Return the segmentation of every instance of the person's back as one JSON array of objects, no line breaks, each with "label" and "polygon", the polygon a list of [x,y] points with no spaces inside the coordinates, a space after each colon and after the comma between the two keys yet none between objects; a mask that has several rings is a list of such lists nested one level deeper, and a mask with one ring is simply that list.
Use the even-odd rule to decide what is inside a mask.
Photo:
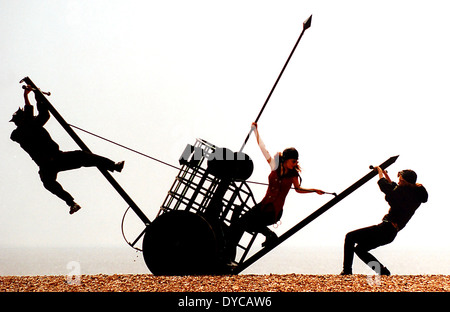
[{"label": "person's back", "polygon": [[33,106],[29,104],[25,105],[23,112],[20,108],[13,117],[12,121],[16,122],[17,128],[12,133],[10,138],[21,146],[31,157],[37,164],[39,166],[47,161],[57,153],[59,152],[59,148],[58,143],[54,142],[47,130],[43,127],[49,118],[50,117],[48,111],[42,108],[41,105],[38,105],[39,112],[38,116],[34,117]]},{"label": "person's back", "polygon": [[423,185],[404,182],[398,186],[396,182],[389,182],[387,179],[383,178],[378,181],[378,183],[381,191],[386,194],[385,199],[389,204],[390,208],[387,214],[383,217],[383,221],[393,222],[399,230],[403,229],[412,217],[421,204],[427,202],[428,198],[428,193]]}]

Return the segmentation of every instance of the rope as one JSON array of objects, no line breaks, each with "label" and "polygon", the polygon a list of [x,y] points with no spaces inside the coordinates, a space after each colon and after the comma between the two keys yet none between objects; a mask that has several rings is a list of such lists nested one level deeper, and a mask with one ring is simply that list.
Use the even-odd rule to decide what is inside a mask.
[{"label": "rope", "polygon": [[[175,169],[179,170],[182,169],[178,167],[153,157],[138,151],[116,142],[96,134],[74,125],[70,124],[67,124],[71,127],[81,131],[98,138],[123,148],[140,155],[148,158]],[[124,225],[125,216],[130,208],[131,207],[128,207],[125,212],[122,219],[121,225],[121,229],[123,237],[127,244],[129,245],[133,248],[138,251],[143,251],[140,249],[135,247],[129,242],[125,236],[124,229],[123,225]],[[248,183],[267,186],[269,184],[267,183],[257,182],[251,181],[245,181]],[[274,225],[275,228],[279,226],[277,223],[276,225]],[[337,196],[335,194],[335,193],[333,195]]]},{"label": "rope", "polygon": [[165,165],[173,168],[179,170],[180,168],[163,161],[160,160],[138,151],[118,143],[86,130],[71,124],[69,124],[69,126],[96,137],[123,148],[148,158],[161,163]]},{"label": "rope", "polygon": [[[158,159],[133,149],[121,144],[101,136],[89,131],[74,125],[70,124],[69,125],[69,126],[76,129],[81,131],[98,138],[128,150],[155,161],[175,169],[179,170],[182,169],[178,167]],[[248,181],[245,182],[249,183],[266,186],[268,185],[267,183]]]}]

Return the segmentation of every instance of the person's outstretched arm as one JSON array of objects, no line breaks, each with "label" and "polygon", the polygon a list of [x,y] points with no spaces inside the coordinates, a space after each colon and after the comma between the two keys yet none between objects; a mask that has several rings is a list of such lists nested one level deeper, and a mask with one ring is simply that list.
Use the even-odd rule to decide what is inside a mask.
[{"label": "person's outstretched arm", "polygon": [[261,138],[258,131],[257,123],[252,123],[252,127],[255,134],[258,145],[259,146],[262,153],[266,160],[269,164],[271,168],[271,170],[275,170],[277,167],[277,165],[274,157],[272,157],[266,148],[264,143]]}]

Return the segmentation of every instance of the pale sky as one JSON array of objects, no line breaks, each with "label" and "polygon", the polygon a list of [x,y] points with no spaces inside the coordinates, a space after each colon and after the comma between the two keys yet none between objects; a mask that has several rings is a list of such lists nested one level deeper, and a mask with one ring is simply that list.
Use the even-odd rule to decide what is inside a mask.
[{"label": "pale sky", "polygon": [[[303,21],[312,14],[312,27],[307,30],[259,122],[260,134],[271,154],[293,145],[299,150],[304,187],[339,193],[367,173],[369,165],[378,165],[395,154],[401,157],[388,169],[393,179],[401,169],[414,169],[429,193],[429,203],[423,204],[389,248],[412,247],[419,255],[430,245],[448,250],[450,208],[447,199],[446,164],[450,158],[447,139],[450,128],[447,118],[450,75],[448,1],[199,1],[10,1],[0,0],[0,99],[0,122],[3,182],[1,186],[0,246],[125,246],[119,226],[127,205],[95,167],[59,173],[58,180],[83,208],[70,216],[66,204],[43,188],[38,175],[38,167],[18,144],[8,139],[15,126],[8,119],[23,103],[23,92],[19,81],[27,75],[44,91],[51,91],[50,101],[68,122],[176,166],[186,144],[202,138],[216,145],[238,151],[301,31]],[[379,223],[389,208],[374,179],[285,242],[298,246],[342,246],[345,234],[351,230]],[[123,172],[112,174],[150,219],[154,219],[176,175],[176,170],[77,131],[92,152],[126,162]],[[291,193],[286,200],[282,224],[274,231],[280,235],[333,197],[327,195]],[[254,161],[253,181],[266,182],[270,170],[252,136],[244,150]],[[79,148],[52,117],[46,127],[64,151]],[[127,216],[125,230],[131,241],[143,228],[142,222],[131,212]],[[266,190],[264,186],[250,185],[256,198],[261,200]]]}]

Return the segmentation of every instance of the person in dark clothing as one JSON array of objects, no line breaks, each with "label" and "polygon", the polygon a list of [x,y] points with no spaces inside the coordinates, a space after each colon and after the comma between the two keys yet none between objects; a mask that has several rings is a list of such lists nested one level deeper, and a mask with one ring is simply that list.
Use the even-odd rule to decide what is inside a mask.
[{"label": "person in dark clothing", "polygon": [[236,246],[245,231],[256,232],[263,234],[266,238],[263,246],[271,244],[277,239],[277,235],[266,226],[278,223],[282,216],[284,203],[287,195],[293,185],[297,193],[315,193],[323,195],[324,191],[317,189],[307,189],[300,186],[301,182],[300,174],[301,170],[298,161],[299,154],[295,148],[288,148],[272,157],[266,149],[264,144],[260,138],[256,123],[253,123],[253,127],[259,147],[271,168],[271,172],[268,178],[269,185],[265,195],[261,202],[256,205],[231,225],[230,231],[229,242],[231,246]]},{"label": "person in dark clothing", "polygon": [[24,109],[19,108],[15,113],[10,121],[15,123],[17,127],[12,133],[10,138],[21,146],[31,157],[39,167],[39,174],[45,188],[66,202],[70,208],[69,213],[72,214],[81,208],[78,204],[74,202],[74,198],[66,191],[62,187],[56,180],[57,174],[61,171],[76,169],[82,167],[90,167],[94,166],[108,170],[121,172],[125,162],[116,163],[109,159],[89,152],[79,150],[66,152],[60,151],[58,143],[54,142],[50,135],[44,127],[45,123],[49,120],[50,116],[49,112],[44,103],[39,99],[39,95],[36,95],[36,99],[38,111],[38,115],[34,117],[34,107],[29,103],[28,95],[31,89],[26,87],[24,94],[25,104]]},{"label": "person in dark clothing", "polygon": [[368,251],[383,245],[391,243],[396,237],[398,232],[403,229],[421,204],[427,202],[428,198],[428,194],[424,186],[420,184],[416,184],[417,176],[413,170],[403,170],[398,173],[399,183],[392,182],[387,173],[379,167],[374,167],[378,172],[380,178],[378,182],[380,189],[385,195],[385,200],[389,203],[390,207],[389,211],[383,218],[380,224],[356,230],[348,233],[345,238],[343,268],[341,275],[348,275],[352,274],[352,266],[354,253],[356,253],[361,260],[369,266],[375,269],[379,275],[390,275],[389,270],[384,266],[371,254]]}]

